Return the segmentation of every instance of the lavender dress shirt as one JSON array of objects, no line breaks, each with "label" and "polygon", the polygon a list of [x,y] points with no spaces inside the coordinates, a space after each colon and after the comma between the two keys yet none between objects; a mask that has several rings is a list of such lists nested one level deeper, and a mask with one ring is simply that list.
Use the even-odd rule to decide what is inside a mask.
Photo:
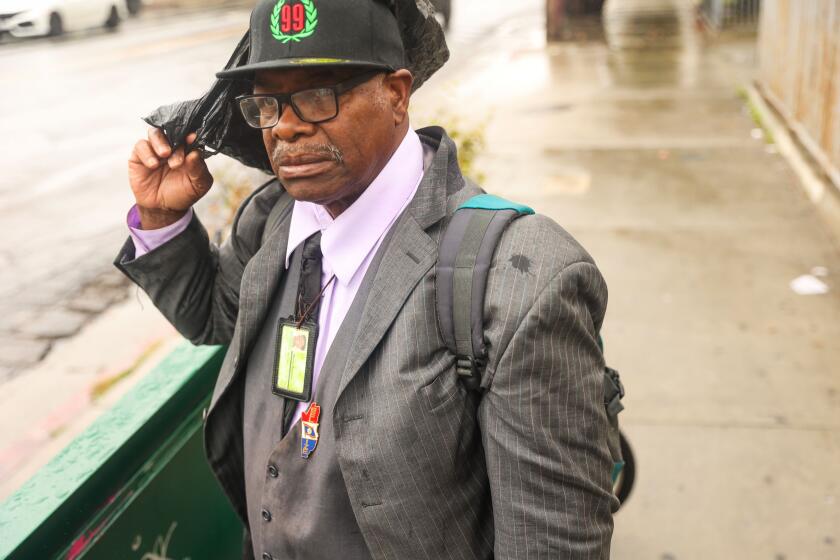
[{"label": "lavender dress shirt", "polygon": [[[401,144],[378,176],[355,202],[334,220],[323,207],[313,203],[296,201],[292,213],[286,259],[286,269],[293,251],[310,236],[318,231],[322,231],[321,246],[323,257],[321,284],[323,288],[334,274],[336,278],[324,292],[319,314],[319,335],[316,347],[313,376],[313,391],[317,384],[324,359],[347,312],[354,299],[371,261],[383,239],[414,196],[424,173],[424,158],[423,147],[417,134],[410,128]],[[178,222],[157,230],[141,230],[138,211],[134,206],[128,213],[127,222],[137,258],[157,248],[184,231],[192,218],[192,209]],[[290,425],[295,424],[308,404],[300,402]]]}]

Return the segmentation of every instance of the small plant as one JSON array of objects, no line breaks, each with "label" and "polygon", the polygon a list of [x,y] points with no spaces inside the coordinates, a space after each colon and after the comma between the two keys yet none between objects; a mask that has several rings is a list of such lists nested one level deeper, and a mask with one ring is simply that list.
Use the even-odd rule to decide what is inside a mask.
[{"label": "small plant", "polygon": [[751,118],[758,127],[762,130],[764,139],[767,144],[774,144],[775,142],[772,132],[767,125],[763,113],[756,105],[751,98],[749,93],[745,87],[740,86],[737,91],[738,96],[742,98],[749,112]]},{"label": "small plant", "polygon": [[453,114],[444,109],[438,108],[431,118],[422,116],[417,119],[418,122],[433,124],[443,127],[458,147],[458,160],[462,173],[480,184],[485,181],[486,176],[477,162],[486,148],[486,129],[489,117],[473,122],[467,123],[463,118]]},{"label": "small plant", "polygon": [[470,127],[462,125],[456,116],[447,123],[442,125],[458,147],[458,160],[462,173],[480,184],[485,181],[486,175],[479,167],[476,162],[486,146],[486,125],[482,123],[476,126]]}]

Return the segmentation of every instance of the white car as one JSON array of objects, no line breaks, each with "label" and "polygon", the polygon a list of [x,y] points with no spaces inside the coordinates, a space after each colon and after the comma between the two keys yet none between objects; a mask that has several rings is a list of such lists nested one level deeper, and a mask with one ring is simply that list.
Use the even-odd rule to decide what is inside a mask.
[{"label": "white car", "polygon": [[67,32],[100,27],[115,28],[128,14],[125,0],[0,0],[0,34],[7,33],[15,37],[57,36]]}]

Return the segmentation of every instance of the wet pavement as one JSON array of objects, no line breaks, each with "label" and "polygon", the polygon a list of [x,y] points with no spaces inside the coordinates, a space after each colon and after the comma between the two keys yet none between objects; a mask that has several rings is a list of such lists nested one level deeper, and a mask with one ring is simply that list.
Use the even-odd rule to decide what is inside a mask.
[{"label": "wet pavement", "polygon": [[116,33],[98,32],[82,33],[59,40],[39,40],[0,45],[0,127],[5,133],[0,140],[0,164],[4,171],[0,186],[0,260],[3,272],[0,276],[0,381],[22,373],[42,358],[56,340],[71,336],[106,307],[128,296],[127,285],[110,263],[125,236],[124,217],[132,199],[126,181],[126,160],[135,141],[146,129],[140,119],[153,105],[201,93],[213,68],[225,59],[248,17],[241,12],[217,12],[190,15],[190,19],[146,17],[128,22]]}]

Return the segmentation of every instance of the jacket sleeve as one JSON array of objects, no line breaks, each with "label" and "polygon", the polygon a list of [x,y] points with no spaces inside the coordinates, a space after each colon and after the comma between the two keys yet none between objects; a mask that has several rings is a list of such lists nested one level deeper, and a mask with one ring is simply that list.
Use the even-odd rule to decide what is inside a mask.
[{"label": "jacket sleeve", "polygon": [[613,495],[610,475],[613,463],[607,446],[608,422],[603,402],[603,357],[596,340],[606,308],[606,285],[596,266],[590,262],[576,262],[563,268],[546,284],[517,327],[492,372],[492,382],[480,405],[479,416],[493,503],[496,559],[554,558],[559,559],[608,559],[613,525],[612,514],[619,504]]},{"label": "jacket sleeve", "polygon": [[279,188],[268,197],[263,191],[274,183],[267,183],[243,203],[235,218],[231,234],[221,246],[212,244],[204,227],[195,214],[185,230],[175,237],[146,254],[134,259],[134,243],[128,238],[114,264],[150,296],[154,304],[182,335],[194,344],[228,344],[232,337],[238,312],[241,279],[247,263],[260,246],[267,215],[278,198]]}]

